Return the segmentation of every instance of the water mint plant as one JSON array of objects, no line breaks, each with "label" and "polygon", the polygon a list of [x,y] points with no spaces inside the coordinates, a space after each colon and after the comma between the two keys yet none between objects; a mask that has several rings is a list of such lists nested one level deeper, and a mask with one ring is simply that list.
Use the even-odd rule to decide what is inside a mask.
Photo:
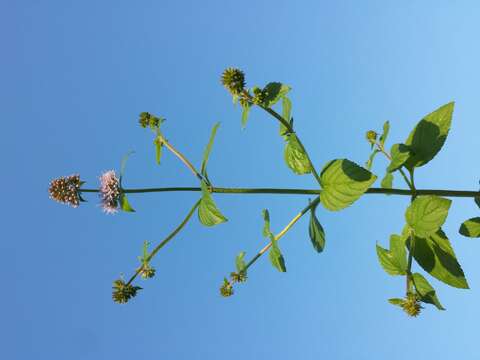
[{"label": "water mint plant", "polygon": [[[241,126],[246,127],[251,107],[257,107],[269,114],[278,124],[278,134],[284,142],[284,162],[293,174],[312,176],[317,185],[317,189],[219,187],[208,177],[208,162],[219,126],[215,124],[203,153],[203,159],[198,169],[165,136],[162,129],[164,118],[145,112],[140,113],[138,121],[141,128],[152,131],[156,163],[160,164],[164,148],[177,157],[194,177],[197,186],[126,189],[122,185],[127,156],[123,159],[118,175],[113,169],[100,175],[100,186],[97,190],[83,188],[78,174],[51,181],[49,192],[52,199],[77,208],[84,193],[99,193],[102,210],[111,215],[120,210],[130,212],[135,211],[126,197],[134,194],[156,192],[198,192],[200,196],[180,223],[166,237],[150,250],[148,241],[144,243],[140,264],[126,282],[123,278],[114,281],[112,297],[116,303],[127,303],[143,288],[134,284],[139,276],[145,280],[158,276],[152,262],[157,253],[183,229],[195,214],[202,225],[212,227],[227,222],[227,218],[215,203],[215,194],[284,194],[313,195],[312,199],[278,232],[274,231],[268,209],[263,210],[265,245],[249,260],[243,250],[235,258],[233,270],[227,271],[230,275],[221,280],[220,295],[228,298],[236,293],[238,285],[246,283],[253,265],[267,253],[272,266],[279,272],[287,272],[288,259],[281,250],[280,241],[304,216],[308,215],[307,233],[315,252],[323,253],[326,243],[326,234],[317,214],[321,206],[328,211],[340,211],[352,205],[365,194],[410,196],[410,204],[405,210],[403,232],[390,235],[388,246],[375,244],[379,264],[388,275],[404,277],[405,285],[399,292],[399,297],[387,300],[413,318],[418,316],[426,304],[430,304],[440,310],[445,310],[434,289],[427,280],[427,274],[454,288],[468,289],[469,285],[449,239],[442,227],[446,221],[454,197],[472,198],[480,208],[480,191],[420,189],[415,186],[415,172],[417,168],[427,165],[443,147],[450,130],[455,103],[445,104],[422,118],[402,143],[387,145],[390,123],[386,121],[381,131],[369,130],[364,136],[372,151],[364,166],[345,158],[333,159],[317,170],[295,129],[292,114],[292,103],[289,98],[290,86],[277,82],[248,88],[244,72],[235,68],[227,68],[221,76],[220,82],[242,109]],[[480,238],[480,217],[474,217],[461,224],[459,234],[469,237]],[[389,163],[381,177],[381,187],[372,187],[379,177],[370,171],[377,156],[384,156]],[[392,188],[395,175],[406,183],[403,189]]]}]

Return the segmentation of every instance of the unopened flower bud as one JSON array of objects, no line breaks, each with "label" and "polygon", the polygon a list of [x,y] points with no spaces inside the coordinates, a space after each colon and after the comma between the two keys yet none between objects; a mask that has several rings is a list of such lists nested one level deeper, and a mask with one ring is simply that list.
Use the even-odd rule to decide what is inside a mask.
[{"label": "unopened flower bud", "polygon": [[241,283],[246,282],[247,278],[247,275],[245,271],[240,271],[242,272],[232,272],[230,275],[232,283]]},{"label": "unopened flower bud", "polygon": [[75,208],[79,206],[80,199],[79,190],[82,183],[78,174],[58,178],[51,181],[49,189],[50,198],[58,202],[70,205]]},{"label": "unopened flower bud", "polygon": [[232,284],[225,278],[224,277],[224,281],[221,287],[220,288],[220,293],[223,297],[227,297],[232,296],[234,292]]},{"label": "unopened flower bud", "polygon": [[373,144],[376,140],[378,135],[375,131],[371,130],[369,131],[367,131],[366,136],[367,141]]},{"label": "unopened flower bud", "polygon": [[140,274],[143,279],[147,279],[152,278],[155,276],[156,270],[148,264],[144,265],[143,264],[142,270],[141,268]]},{"label": "unopened flower bud", "polygon": [[407,296],[401,306],[403,309],[409,316],[414,317],[418,316],[420,314],[422,307],[420,304],[419,299],[417,295],[412,293],[408,293]]},{"label": "unopened flower bud", "polygon": [[113,286],[112,299],[117,303],[123,304],[128,302],[132,298],[136,296],[138,290],[141,290],[142,288],[138,286],[133,286],[130,284],[126,284],[123,279],[119,279],[114,281]]},{"label": "unopened flower bud", "polygon": [[235,96],[239,95],[243,91],[245,87],[245,78],[244,73],[240,70],[236,68],[227,68],[223,73],[221,77],[221,82],[230,93]]}]

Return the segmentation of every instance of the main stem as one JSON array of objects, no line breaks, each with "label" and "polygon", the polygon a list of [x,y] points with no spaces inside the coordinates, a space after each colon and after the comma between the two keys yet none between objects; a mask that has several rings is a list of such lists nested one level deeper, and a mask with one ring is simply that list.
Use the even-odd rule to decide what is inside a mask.
[{"label": "main stem", "polygon": [[[406,196],[421,195],[432,195],[450,197],[458,197],[471,198],[480,197],[480,191],[456,190],[432,189],[419,189],[415,190],[407,189],[397,189],[371,188],[366,191],[366,194],[373,194],[396,195]],[[319,195],[322,190],[316,189],[282,188],[235,188],[214,187],[210,188],[212,193],[229,194],[285,194],[308,195]],[[148,188],[126,189],[121,190],[125,193],[143,193],[166,192],[201,192],[201,187],[160,187],[158,188]],[[85,189],[81,188],[79,192],[88,193],[98,193],[99,189]]]}]

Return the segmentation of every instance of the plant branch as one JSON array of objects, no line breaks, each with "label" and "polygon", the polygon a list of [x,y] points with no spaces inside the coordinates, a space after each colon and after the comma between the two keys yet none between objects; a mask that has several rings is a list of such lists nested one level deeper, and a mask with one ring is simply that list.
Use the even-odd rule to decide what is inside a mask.
[{"label": "plant branch", "polygon": [[[284,236],[293,225],[306,213],[312,208],[316,206],[320,202],[320,197],[317,197],[311,202],[294,217],[278,234],[274,236],[274,241],[277,241]],[[272,242],[270,242],[262,248],[250,261],[246,264],[245,269],[246,270],[252,265],[272,246]]]},{"label": "plant branch", "polygon": [[203,176],[199,173],[191,162],[182,154],[169,143],[163,136],[164,135],[158,135],[159,139],[160,142],[169,150],[183,162],[191,171],[197,178],[201,180],[205,180]]},{"label": "plant branch", "polygon": [[[148,256],[144,261],[148,263],[158,252],[162,248],[172,239],[180,232],[187,223],[199,205],[201,200],[198,200],[181,223],[166,237],[163,241],[158,244]],[[141,265],[132,276],[127,283],[127,285],[131,284],[134,280],[139,274],[143,270]]]},{"label": "plant branch", "polygon": [[[422,195],[433,195],[449,197],[458,197],[471,198],[480,197],[480,191],[457,190],[437,189],[419,189],[414,191],[407,189],[401,189],[371,188],[366,191],[366,194],[374,194],[397,195],[403,196]],[[319,195],[322,190],[316,189],[284,188],[235,188],[211,187],[211,193],[228,194],[282,194],[311,195]],[[158,188],[149,188],[127,189],[121,190],[125,193],[143,193],[166,192],[201,192],[201,187],[160,187]],[[83,193],[99,193],[98,189],[82,189],[78,190]]]}]

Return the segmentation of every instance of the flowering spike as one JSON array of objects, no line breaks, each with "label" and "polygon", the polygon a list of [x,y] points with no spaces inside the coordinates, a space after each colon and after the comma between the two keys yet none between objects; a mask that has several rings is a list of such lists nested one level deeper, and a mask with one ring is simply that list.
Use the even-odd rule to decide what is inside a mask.
[{"label": "flowering spike", "polygon": [[79,190],[81,186],[84,182],[80,181],[80,177],[77,173],[66,177],[62,177],[52,180],[50,184],[49,190],[50,198],[58,202],[62,203],[67,204],[75,208],[79,206],[80,201],[82,200],[79,194]]},{"label": "flowering spike", "polygon": [[221,82],[225,87],[233,96],[237,96],[244,90],[245,86],[245,77],[243,72],[239,69],[230,67],[226,69],[223,73],[221,77]]},{"label": "flowering spike", "polygon": [[120,192],[119,181],[113,169],[102,174],[100,178],[100,189],[99,193],[101,200],[101,204],[103,209],[105,213],[110,214],[116,213],[118,211]]}]

